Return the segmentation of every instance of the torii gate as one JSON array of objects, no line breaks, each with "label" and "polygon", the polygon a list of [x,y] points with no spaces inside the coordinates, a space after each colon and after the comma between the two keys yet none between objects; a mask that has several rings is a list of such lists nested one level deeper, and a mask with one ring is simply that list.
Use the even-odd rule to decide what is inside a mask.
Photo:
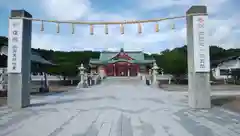
[{"label": "torii gate", "polygon": [[[187,23],[187,36],[188,58],[188,88],[189,106],[193,108],[211,108],[210,93],[210,86],[209,77],[210,73],[209,50],[209,45],[207,41],[208,37],[207,20],[208,22],[207,7],[205,6],[193,6],[187,11],[185,16],[165,18],[153,20],[124,21],[122,22],[91,22],[93,23],[85,22],[77,22],[57,21],[33,19],[31,14],[24,10],[12,10],[11,15],[9,21],[9,27],[8,66],[8,106],[17,109],[29,106],[30,104],[30,66],[31,44],[32,25],[32,21],[52,22],[57,23],[57,31],[59,34],[59,24],[62,23],[81,24],[85,24],[90,25],[91,34],[93,34],[93,25],[105,25],[105,33],[108,34],[108,29],[106,24],[119,24],[121,27],[121,33],[124,34],[123,24],[138,24],[139,33],[141,33],[141,23],[156,22],[171,19],[182,18],[186,17]],[[158,33],[158,24],[156,30]],[[74,26],[72,31],[74,34]],[[41,29],[43,30],[43,26]]]}]

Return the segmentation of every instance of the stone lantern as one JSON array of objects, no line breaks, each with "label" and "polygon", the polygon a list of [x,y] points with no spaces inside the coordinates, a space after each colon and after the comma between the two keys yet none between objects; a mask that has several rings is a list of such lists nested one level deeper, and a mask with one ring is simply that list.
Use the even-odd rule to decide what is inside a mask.
[{"label": "stone lantern", "polygon": [[84,73],[85,69],[82,63],[79,68],[78,68],[80,72],[80,83],[83,84],[84,82]]},{"label": "stone lantern", "polygon": [[152,83],[156,83],[157,79],[158,70],[159,68],[156,63],[155,61],[152,68]]}]

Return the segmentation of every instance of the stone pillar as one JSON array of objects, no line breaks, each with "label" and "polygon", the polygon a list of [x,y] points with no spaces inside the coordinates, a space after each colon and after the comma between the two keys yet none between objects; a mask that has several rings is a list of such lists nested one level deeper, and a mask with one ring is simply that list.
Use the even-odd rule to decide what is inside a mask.
[{"label": "stone pillar", "polygon": [[49,84],[47,75],[44,71],[43,73],[44,79],[44,91],[50,92],[49,91]]},{"label": "stone pillar", "polygon": [[83,87],[86,88],[89,86],[88,81],[89,78],[87,73],[84,73],[83,82]]},{"label": "stone pillar", "polygon": [[171,78],[168,79],[168,84],[171,84]]},{"label": "stone pillar", "polygon": [[90,86],[94,85],[93,84],[93,76],[94,76],[92,72],[90,74]]},{"label": "stone pillar", "polygon": [[30,103],[30,71],[31,59],[30,61],[31,55],[31,45],[32,25],[32,21],[20,19],[13,18],[16,17],[23,17],[32,18],[32,15],[27,12],[28,11],[22,10],[13,10],[12,9],[11,14],[12,19],[9,20],[9,26],[8,59],[8,98],[7,100],[8,106],[14,109],[19,109],[28,106]]},{"label": "stone pillar", "polygon": [[152,71],[153,70],[149,69],[148,74],[146,78],[148,80],[149,80],[150,85],[152,82]]},{"label": "stone pillar", "polygon": [[208,38],[208,30],[207,25],[208,21],[207,10],[206,6],[193,6],[187,11],[186,15],[193,14],[198,14],[200,15],[187,16],[187,37],[188,59],[188,92],[189,106],[192,108],[210,108],[211,106],[210,95],[211,92],[209,78],[210,71],[209,50],[209,43],[207,42]]},{"label": "stone pillar", "polygon": [[102,64],[99,68],[99,74],[101,78],[101,81],[103,79],[106,74],[104,70],[104,66]]}]

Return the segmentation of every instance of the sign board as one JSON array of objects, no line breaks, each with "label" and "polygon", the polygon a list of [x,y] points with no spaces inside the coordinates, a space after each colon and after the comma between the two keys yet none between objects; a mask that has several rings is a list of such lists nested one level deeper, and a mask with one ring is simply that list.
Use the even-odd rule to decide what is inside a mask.
[{"label": "sign board", "polygon": [[8,46],[8,73],[21,73],[22,63],[22,44],[23,26],[23,20],[21,19],[9,19],[9,29]]},{"label": "sign board", "polygon": [[208,16],[193,16],[193,34],[194,56],[194,62],[195,72],[209,72],[210,70],[210,62],[209,51],[208,34],[208,30],[207,26]]}]

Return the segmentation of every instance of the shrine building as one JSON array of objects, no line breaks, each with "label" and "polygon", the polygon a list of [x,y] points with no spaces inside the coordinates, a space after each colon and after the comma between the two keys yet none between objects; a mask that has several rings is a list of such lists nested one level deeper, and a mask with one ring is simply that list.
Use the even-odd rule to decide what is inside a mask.
[{"label": "shrine building", "polygon": [[141,51],[124,51],[122,48],[119,52],[115,52],[105,51],[101,52],[99,59],[90,59],[90,64],[91,70],[92,72],[96,72],[104,74],[106,76],[136,76],[140,73],[147,73],[149,68],[151,68],[151,67],[155,61],[153,58],[147,59],[149,58],[145,58],[144,53]]}]

